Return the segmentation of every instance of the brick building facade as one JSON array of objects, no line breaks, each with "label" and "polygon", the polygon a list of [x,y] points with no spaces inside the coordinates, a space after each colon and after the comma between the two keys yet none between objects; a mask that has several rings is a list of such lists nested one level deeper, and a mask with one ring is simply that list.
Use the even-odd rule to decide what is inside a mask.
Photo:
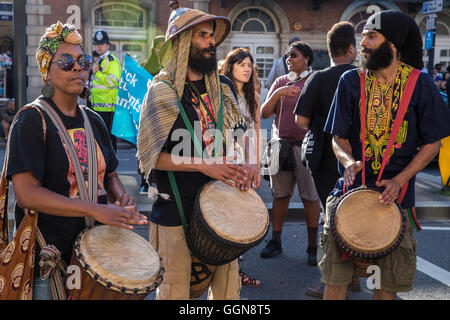
[{"label": "brick building facade", "polygon": [[[326,33],[334,23],[345,20],[353,22],[359,33],[369,14],[367,10],[370,5],[376,5],[382,10],[388,9],[401,10],[411,15],[424,31],[424,16],[421,12],[421,1],[325,0],[180,0],[181,5],[228,17],[232,23],[232,32],[218,49],[218,57],[223,58],[229,50],[235,47],[246,47],[251,50],[259,67],[260,78],[265,79],[273,63],[283,52],[289,38],[295,35],[308,42],[315,51],[315,68],[319,69],[330,65],[326,49]],[[42,84],[34,56],[39,39],[46,27],[58,20],[76,24],[84,38],[87,52],[92,52],[92,36],[97,29],[102,28],[108,32],[112,41],[112,50],[121,60],[127,51],[141,63],[145,60],[149,51],[153,37],[159,34],[165,34],[168,18],[170,13],[167,0],[27,0],[26,10],[27,32],[27,53],[28,59],[27,74],[28,80],[27,99],[31,100],[39,94]],[[447,64],[450,59],[450,9],[446,9],[438,15],[435,61]]]}]

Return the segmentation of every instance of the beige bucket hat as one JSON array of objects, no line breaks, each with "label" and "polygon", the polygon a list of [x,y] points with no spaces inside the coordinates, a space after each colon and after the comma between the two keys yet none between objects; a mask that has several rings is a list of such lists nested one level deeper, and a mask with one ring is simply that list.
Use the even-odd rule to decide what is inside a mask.
[{"label": "beige bucket hat", "polygon": [[223,42],[230,31],[231,27],[231,22],[227,17],[221,16],[216,16],[203,12],[199,10],[180,7],[178,1],[171,1],[170,6],[172,11],[169,20],[167,31],[165,37],[165,41],[160,50],[158,57],[160,64],[165,68],[172,57],[172,41],[178,34],[195,26],[196,25],[209,21],[214,21],[215,27],[214,31],[216,43],[216,46]]}]

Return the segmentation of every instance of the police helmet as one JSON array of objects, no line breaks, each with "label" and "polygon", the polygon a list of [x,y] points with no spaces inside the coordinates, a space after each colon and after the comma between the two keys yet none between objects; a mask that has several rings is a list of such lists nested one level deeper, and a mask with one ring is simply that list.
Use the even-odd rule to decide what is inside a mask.
[{"label": "police helmet", "polygon": [[99,30],[95,33],[93,41],[94,46],[95,45],[97,45],[106,43],[110,44],[109,37],[107,33],[103,30]]}]

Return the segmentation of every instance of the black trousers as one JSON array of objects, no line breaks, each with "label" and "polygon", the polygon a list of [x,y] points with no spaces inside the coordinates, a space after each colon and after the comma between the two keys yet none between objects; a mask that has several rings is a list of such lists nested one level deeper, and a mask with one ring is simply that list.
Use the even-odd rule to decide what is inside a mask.
[{"label": "black trousers", "polygon": [[326,208],[326,202],[327,198],[331,192],[334,188],[337,181],[340,177],[339,173],[337,169],[337,162],[336,158],[327,158],[323,157],[319,168],[316,172],[312,172],[312,176],[321,202],[324,209]]}]

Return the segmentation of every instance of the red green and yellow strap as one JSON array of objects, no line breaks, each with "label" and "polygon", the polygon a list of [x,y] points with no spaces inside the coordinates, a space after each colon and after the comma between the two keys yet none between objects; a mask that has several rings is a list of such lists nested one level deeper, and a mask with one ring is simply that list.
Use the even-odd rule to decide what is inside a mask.
[{"label": "red green and yellow strap", "polygon": [[415,215],[414,208],[407,208],[406,210],[408,214],[409,219],[412,224],[417,232],[422,230],[422,229],[417,220]]}]

